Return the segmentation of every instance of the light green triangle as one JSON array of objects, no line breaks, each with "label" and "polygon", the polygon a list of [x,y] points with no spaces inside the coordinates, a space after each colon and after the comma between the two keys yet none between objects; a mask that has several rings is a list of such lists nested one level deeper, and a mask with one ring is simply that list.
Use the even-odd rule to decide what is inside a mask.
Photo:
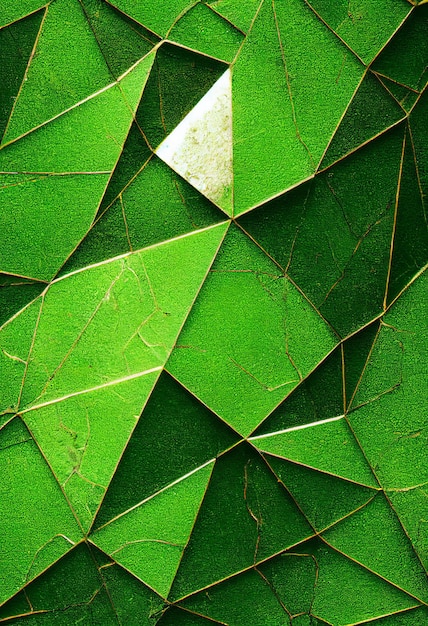
[{"label": "light green triangle", "polygon": [[66,495],[85,532],[89,530],[100,503],[106,491],[123,451],[157,379],[160,372],[156,371],[139,377],[112,385],[90,392],[68,398],[61,402],[48,405],[24,414],[23,418],[32,433]]},{"label": "light green triangle", "polygon": [[119,81],[118,85],[114,84],[53,120],[37,129],[20,140],[4,147],[0,153],[0,170],[19,172],[109,172],[113,169],[120,154],[128,133],[154,59],[154,53],[150,53]]},{"label": "light green triangle", "polygon": [[19,20],[34,12],[39,9],[44,8],[47,3],[47,0],[20,0],[19,3],[14,0],[3,0],[1,8],[0,21],[0,28]]},{"label": "light green triangle", "polygon": [[330,30],[326,28],[306,3],[294,0],[289,2],[264,2],[234,64],[232,85],[234,113],[233,120],[234,148],[234,203],[236,216],[303,181],[312,175],[364,72],[364,67]]},{"label": "light green triangle", "polygon": [[91,537],[91,541],[136,576],[164,597],[168,595],[180,562],[181,557],[190,535],[210,478],[214,463],[212,461],[168,487],[103,527]]},{"label": "light green triangle", "polygon": [[168,357],[226,231],[228,224],[222,223],[88,268],[68,275],[52,283],[46,293],[27,372],[20,409],[42,405],[68,396],[113,384],[117,381],[140,376],[151,370],[162,369]]},{"label": "light green triangle", "polygon": [[374,477],[354,437],[343,416],[292,428],[276,433],[255,437],[250,440],[261,451],[343,478],[367,486],[378,487]]},{"label": "light green triangle", "polygon": [[74,174],[60,176],[25,174],[8,174],[0,175],[0,184],[4,209],[2,217],[2,231],[0,235],[0,271],[47,281],[51,280],[89,229],[95,216],[98,205],[109,179],[109,173],[88,175]]},{"label": "light green triangle", "polygon": [[2,574],[0,578],[0,604],[7,600],[70,550],[74,544],[82,539],[82,534],[62,492],[31,436],[18,416],[3,427],[0,453],[0,499],[1,503],[0,532],[2,539],[0,546],[0,559]]},{"label": "light green triangle", "polygon": [[57,115],[112,82],[113,78],[109,71],[93,33],[78,0],[57,0],[49,4],[35,53],[16,103],[2,143],[13,140]]},{"label": "light green triangle", "polygon": [[123,94],[128,104],[134,113],[135,113],[139,103],[156,55],[156,51],[151,51],[137,63],[119,79],[119,84]]}]

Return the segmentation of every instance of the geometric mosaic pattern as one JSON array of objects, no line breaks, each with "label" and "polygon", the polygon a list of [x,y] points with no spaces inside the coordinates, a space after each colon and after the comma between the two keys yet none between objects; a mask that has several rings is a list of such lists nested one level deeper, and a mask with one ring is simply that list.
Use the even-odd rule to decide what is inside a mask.
[{"label": "geometric mosaic pattern", "polygon": [[427,1],[224,0],[150,0],[4,0],[0,9],[0,187],[2,203],[0,241],[0,622],[32,625],[303,626],[416,626],[428,624],[428,490],[426,386],[427,217],[428,11]]}]

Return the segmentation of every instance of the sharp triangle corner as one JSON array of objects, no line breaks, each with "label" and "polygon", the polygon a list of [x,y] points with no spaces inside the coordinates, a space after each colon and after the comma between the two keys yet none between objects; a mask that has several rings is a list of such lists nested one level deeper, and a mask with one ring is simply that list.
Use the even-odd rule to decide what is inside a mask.
[{"label": "sharp triangle corner", "polygon": [[232,99],[230,70],[227,70],[182,121],[159,146],[155,151],[159,157],[195,188],[230,216],[232,212]]}]

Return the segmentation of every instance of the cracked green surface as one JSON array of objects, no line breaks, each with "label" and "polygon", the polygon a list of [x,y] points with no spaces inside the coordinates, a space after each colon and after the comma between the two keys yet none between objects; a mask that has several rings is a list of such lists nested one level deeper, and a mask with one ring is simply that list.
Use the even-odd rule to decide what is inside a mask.
[{"label": "cracked green surface", "polygon": [[[428,622],[428,503],[426,389],[427,217],[427,2],[348,0],[170,0],[161,6],[153,0],[4,0],[0,9],[0,307],[0,622],[38,625],[233,626],[420,626]],[[210,89],[218,98],[198,105]],[[179,149],[177,126],[187,133]]]}]

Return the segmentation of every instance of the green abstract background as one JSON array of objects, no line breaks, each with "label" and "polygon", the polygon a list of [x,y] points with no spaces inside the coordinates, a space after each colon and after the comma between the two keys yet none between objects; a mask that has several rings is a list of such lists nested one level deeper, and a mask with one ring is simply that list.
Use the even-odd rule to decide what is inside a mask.
[{"label": "green abstract background", "polygon": [[[0,11],[0,369],[0,622],[35,625],[210,626],[344,626],[348,625],[413,626],[428,624],[428,493],[426,371],[427,233],[428,8],[426,0],[116,0],[2,0]],[[181,156],[169,162],[161,146],[177,145],[175,129],[188,128]],[[223,89],[215,104],[201,115],[202,98]]]}]

